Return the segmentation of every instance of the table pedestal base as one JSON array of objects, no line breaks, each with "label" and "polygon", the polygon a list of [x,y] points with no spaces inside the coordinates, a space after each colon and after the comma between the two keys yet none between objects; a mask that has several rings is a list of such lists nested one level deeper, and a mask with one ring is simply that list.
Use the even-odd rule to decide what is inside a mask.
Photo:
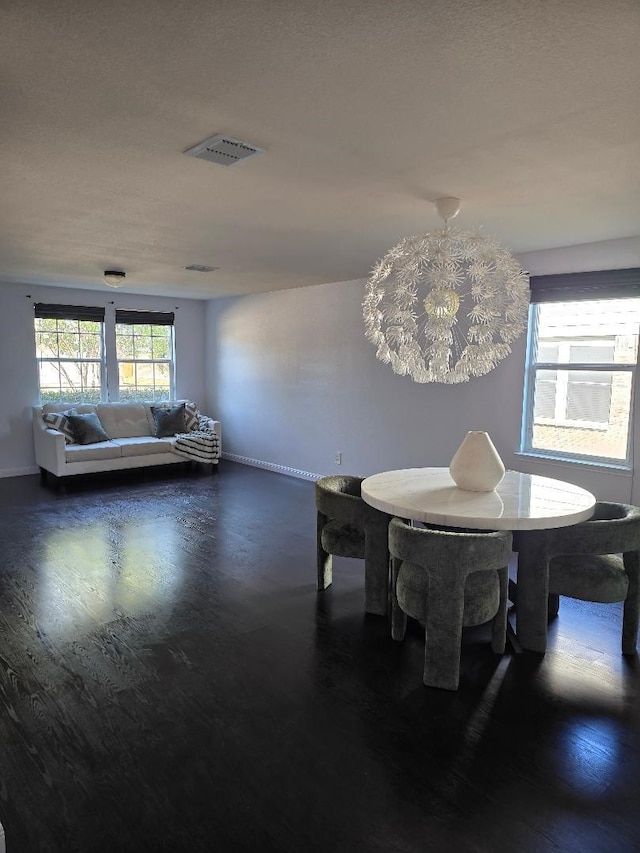
[{"label": "table pedestal base", "polygon": [[524,649],[542,654],[546,652],[548,628],[549,562],[549,554],[547,544],[547,531],[543,530],[518,531],[514,538],[514,547],[518,552],[517,582],[515,596],[517,638]]}]

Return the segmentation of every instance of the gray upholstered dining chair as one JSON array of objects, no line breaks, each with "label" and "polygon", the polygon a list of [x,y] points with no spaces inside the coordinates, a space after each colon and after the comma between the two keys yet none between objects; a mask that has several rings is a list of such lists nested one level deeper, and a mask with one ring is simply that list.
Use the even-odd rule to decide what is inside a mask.
[{"label": "gray upholstered dining chair", "polygon": [[558,614],[560,595],[582,600],[605,603],[624,601],[622,636],[622,652],[626,655],[636,654],[640,608],[640,508],[622,503],[597,502],[593,516],[587,521],[568,527],[547,531],[547,549],[549,556],[549,614],[552,618]]},{"label": "gray upholstered dining chair", "polygon": [[351,558],[365,559],[365,504],[361,497],[361,485],[363,478],[351,475],[339,475],[320,478],[314,485],[317,514],[317,590],[325,590],[332,582],[332,555]]},{"label": "gray upholstered dining chair", "polygon": [[504,652],[506,640],[508,566],[512,548],[512,535],[509,531],[487,532],[461,532],[413,527],[395,517],[389,525],[389,549],[392,560],[392,636],[396,641],[404,638],[408,615],[425,624],[425,657],[423,679],[425,685],[456,691],[459,683],[462,626],[480,625],[492,620],[492,650],[499,654]]}]

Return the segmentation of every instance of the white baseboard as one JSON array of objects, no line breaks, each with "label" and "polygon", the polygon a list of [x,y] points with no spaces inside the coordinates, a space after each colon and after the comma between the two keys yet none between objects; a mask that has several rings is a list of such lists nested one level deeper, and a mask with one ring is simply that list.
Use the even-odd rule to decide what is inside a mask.
[{"label": "white baseboard", "polygon": [[36,474],[40,472],[39,466],[30,466],[28,467],[19,468],[13,469],[6,469],[0,470],[0,478],[7,478],[12,477],[29,475]]},{"label": "white baseboard", "polygon": [[322,475],[272,463],[231,453],[223,452],[222,458],[242,464],[260,468],[274,472],[302,479],[314,481],[320,478]]}]

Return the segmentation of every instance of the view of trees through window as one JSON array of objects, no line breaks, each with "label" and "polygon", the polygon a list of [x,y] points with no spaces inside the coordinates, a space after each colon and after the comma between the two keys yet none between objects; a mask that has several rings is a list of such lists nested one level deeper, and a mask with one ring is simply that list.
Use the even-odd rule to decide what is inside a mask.
[{"label": "view of trees through window", "polygon": [[121,400],[152,401],[172,398],[175,394],[174,381],[174,314],[169,312],[121,309],[115,309],[115,325],[112,313],[105,318],[105,309],[99,306],[82,306],[34,303],[35,337],[41,403],[97,403],[105,400]]},{"label": "view of trees through window", "polygon": [[77,402],[98,403],[102,398],[103,374],[103,323],[96,321],[36,317],[35,322],[36,352],[38,361],[41,401],[46,402]]},{"label": "view of trees through window", "polygon": [[171,397],[173,356],[173,325],[136,324],[116,323],[116,346],[118,363],[119,397],[121,401],[133,399],[140,400],[158,400]]}]

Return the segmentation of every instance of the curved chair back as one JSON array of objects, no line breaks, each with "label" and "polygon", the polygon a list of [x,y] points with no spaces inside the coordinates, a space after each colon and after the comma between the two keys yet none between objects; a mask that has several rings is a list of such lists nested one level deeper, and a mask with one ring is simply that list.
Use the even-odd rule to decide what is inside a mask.
[{"label": "curved chair back", "polygon": [[545,544],[549,575],[548,613],[551,618],[558,614],[561,595],[584,600],[606,603],[624,601],[622,635],[622,653],[636,655],[640,613],[640,508],[623,503],[597,502],[592,518],[576,525],[547,531]]},{"label": "curved chair back", "polygon": [[496,570],[508,565],[512,547],[512,534],[506,531],[468,532],[419,528],[413,527],[394,517],[389,526],[389,548],[391,556],[401,560],[422,565],[432,572],[445,570],[451,577],[458,576],[465,579],[468,574],[481,570]]},{"label": "curved chair back", "polygon": [[361,497],[361,485],[364,478],[351,475],[333,475],[321,478],[314,483],[316,509],[330,519],[337,521],[340,525],[350,525],[364,529],[364,518],[365,510],[364,503]]},{"label": "curved chair back", "polygon": [[325,590],[332,582],[332,555],[365,559],[365,504],[361,497],[361,485],[363,478],[351,475],[336,475],[321,478],[315,482],[314,487],[317,516],[317,590]]},{"label": "curved chair back", "polygon": [[597,502],[592,517],[588,520],[572,526],[548,530],[547,535],[551,544],[550,550],[554,555],[565,554],[594,554],[598,555],[617,554],[640,549],[640,508],[623,503],[605,502]]},{"label": "curved chair back", "polygon": [[492,649],[498,653],[504,652],[506,637],[508,569],[512,548],[512,535],[510,531],[487,532],[463,532],[412,527],[397,517],[389,523],[389,549],[392,559],[392,637],[397,640],[403,639],[406,628],[406,614],[425,622],[425,658],[423,680],[426,685],[455,690],[459,682],[460,656],[463,625],[477,625],[492,620]]}]

